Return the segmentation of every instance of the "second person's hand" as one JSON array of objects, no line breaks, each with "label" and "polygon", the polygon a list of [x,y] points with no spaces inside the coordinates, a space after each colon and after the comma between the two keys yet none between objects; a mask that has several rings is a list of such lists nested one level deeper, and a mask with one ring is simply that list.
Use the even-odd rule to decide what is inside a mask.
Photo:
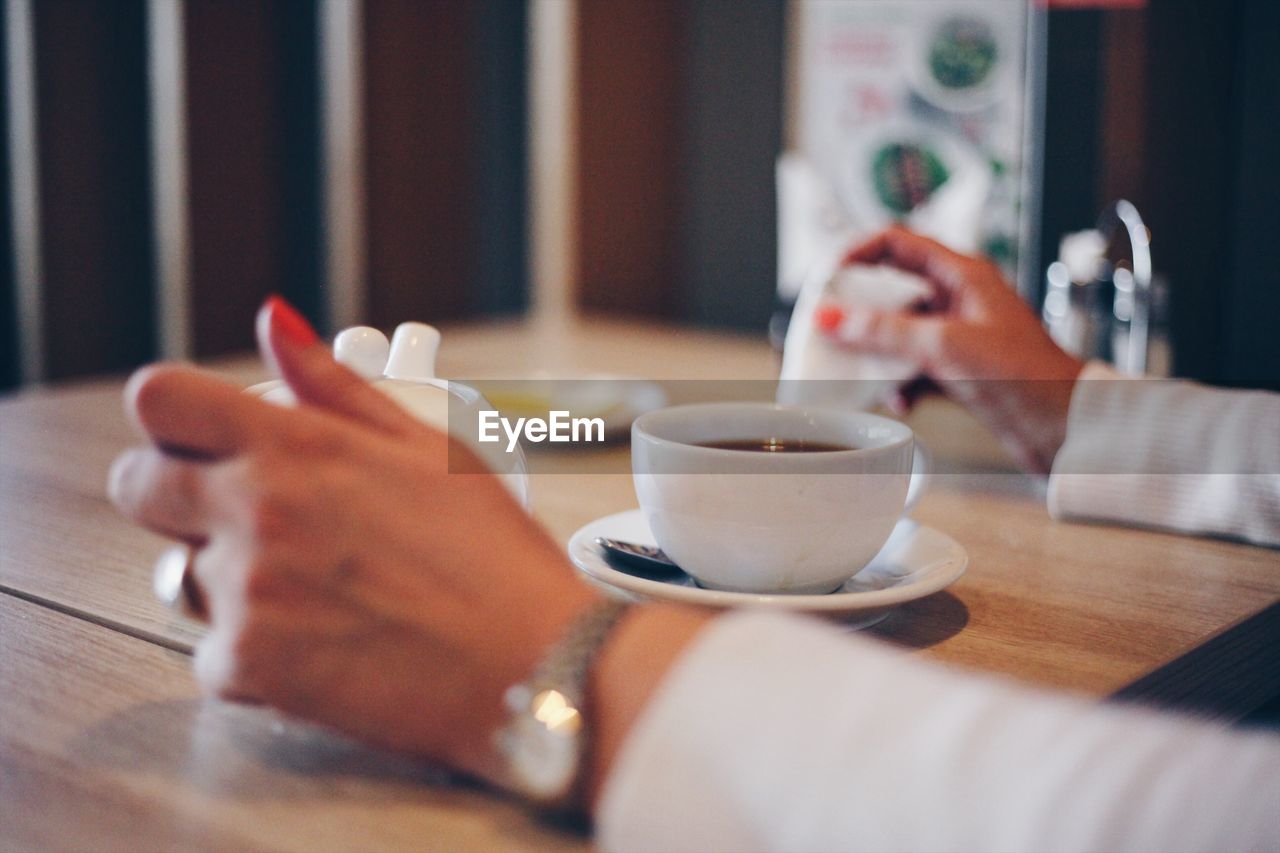
[{"label": "second person's hand", "polygon": [[939,243],[900,228],[890,228],[853,249],[844,259],[844,264],[887,264],[927,278],[936,291],[922,310],[890,311],[830,304],[819,309],[816,322],[835,344],[857,351],[900,358],[916,363],[924,377],[934,382],[993,430],[1021,465],[1034,472],[1047,473],[1064,439],[1071,394],[1084,364],[1058,347],[991,261],[955,253]]}]

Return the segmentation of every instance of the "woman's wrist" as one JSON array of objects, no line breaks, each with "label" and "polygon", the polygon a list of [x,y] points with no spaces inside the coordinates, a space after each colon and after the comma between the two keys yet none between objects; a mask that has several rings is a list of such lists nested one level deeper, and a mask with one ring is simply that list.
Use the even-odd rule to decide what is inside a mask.
[{"label": "woman's wrist", "polygon": [[1034,468],[1041,473],[1049,474],[1058,453],[1065,442],[1069,417],[1070,406],[1077,380],[1084,368],[1084,362],[1059,349],[1055,354],[1053,366],[1044,380],[1033,382],[1032,397],[1027,407],[1034,416],[1022,421],[1027,430],[1024,437],[1035,460]]},{"label": "woman's wrist", "polygon": [[503,788],[508,782],[508,764],[496,747],[496,735],[509,721],[509,712],[504,699],[507,689],[527,681],[551,650],[582,615],[601,601],[599,594],[575,578],[563,576],[561,560],[557,559],[548,561],[553,568],[545,573],[548,578],[563,578],[563,582],[547,587],[545,598],[535,606],[523,601],[516,604],[525,609],[524,618],[516,614],[495,624],[490,657],[492,661],[483,679],[473,679],[484,683],[474,702],[470,721],[460,721],[467,729],[458,740],[452,753],[444,757],[449,765]]},{"label": "woman's wrist", "polygon": [[1031,371],[1001,378],[972,380],[949,383],[947,387],[953,397],[977,416],[1001,441],[1020,466],[1032,473],[1045,474],[1050,472],[1058,452],[1065,441],[1070,405],[1077,379],[1084,367],[1083,363],[1055,347],[1054,351],[1041,356],[1030,365]]},{"label": "woman's wrist", "polygon": [[[671,666],[714,613],[689,606],[636,606],[619,619],[600,646],[589,669],[585,689],[586,743],[576,787],[583,812],[593,813],[622,743]],[[452,766],[499,787],[520,791],[511,778],[510,758],[497,747],[500,732],[512,721],[504,702],[486,697],[475,718],[481,734],[463,735],[450,755],[442,756]],[[538,644],[532,662],[523,660],[529,647],[521,643],[520,664],[525,670],[503,682],[502,690],[523,683],[535,671],[540,661],[582,615],[602,601],[597,594],[581,586],[587,597],[574,596],[575,604],[564,617],[556,616],[556,634]],[[506,671],[512,666],[495,667]]]}]

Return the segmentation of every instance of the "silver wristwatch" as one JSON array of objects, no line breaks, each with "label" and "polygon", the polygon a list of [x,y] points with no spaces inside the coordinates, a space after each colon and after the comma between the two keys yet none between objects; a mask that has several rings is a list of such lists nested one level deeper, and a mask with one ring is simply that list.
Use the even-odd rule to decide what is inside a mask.
[{"label": "silver wristwatch", "polygon": [[596,604],[578,616],[560,640],[551,649],[526,682],[509,687],[504,698],[510,715],[507,725],[496,734],[496,748],[506,764],[506,783],[511,789],[546,809],[570,810],[580,799],[588,746],[588,730],[584,707],[587,682],[591,666],[609,633],[632,605],[627,601],[609,600]]}]

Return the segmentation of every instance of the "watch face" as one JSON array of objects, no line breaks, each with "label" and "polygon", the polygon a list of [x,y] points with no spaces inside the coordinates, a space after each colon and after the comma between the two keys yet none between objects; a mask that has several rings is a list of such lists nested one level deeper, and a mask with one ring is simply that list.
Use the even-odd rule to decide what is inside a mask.
[{"label": "watch face", "polygon": [[526,710],[513,721],[504,740],[504,747],[515,783],[528,795],[543,800],[554,800],[566,795],[575,780],[581,755],[581,715],[557,690],[546,690],[535,695]]}]

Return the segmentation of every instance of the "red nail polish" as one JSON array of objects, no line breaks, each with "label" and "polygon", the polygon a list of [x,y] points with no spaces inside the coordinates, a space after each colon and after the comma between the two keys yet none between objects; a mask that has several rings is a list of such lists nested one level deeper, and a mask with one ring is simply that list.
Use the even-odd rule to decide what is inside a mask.
[{"label": "red nail polish", "polygon": [[271,295],[263,306],[268,309],[272,330],[287,342],[299,348],[315,344],[320,338],[305,318],[291,305],[278,295]]},{"label": "red nail polish", "polygon": [[820,331],[828,333],[834,332],[843,323],[845,316],[844,311],[837,305],[823,305],[818,308],[814,316],[814,324]]}]

